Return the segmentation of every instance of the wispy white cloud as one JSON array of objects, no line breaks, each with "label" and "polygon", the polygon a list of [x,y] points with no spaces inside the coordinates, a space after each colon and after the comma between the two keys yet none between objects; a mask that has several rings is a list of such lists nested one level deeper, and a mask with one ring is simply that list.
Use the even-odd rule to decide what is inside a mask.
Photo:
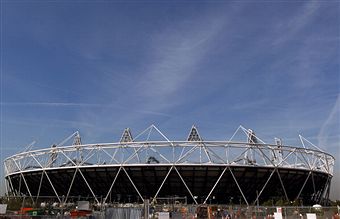
[{"label": "wispy white cloud", "polygon": [[340,154],[340,94],[339,94],[335,101],[333,106],[330,111],[327,117],[321,126],[318,136],[317,135],[318,145],[321,147],[326,148],[326,151],[330,152],[335,158],[334,177],[332,181],[331,192],[331,199],[339,199],[340,189],[340,176],[339,178],[340,170],[340,160],[339,162]]},{"label": "wispy white cloud", "polygon": [[[322,30],[318,31],[309,31],[313,28],[312,26],[319,17],[321,13],[323,13],[328,9],[325,7],[328,3],[323,3],[319,1],[310,1],[308,2],[304,2],[302,7],[297,7],[296,11],[287,19],[283,19],[278,23],[274,23],[272,30],[268,35],[271,39],[271,45],[274,50],[281,53],[280,59],[276,60],[270,64],[273,71],[283,73],[287,75],[296,89],[310,89],[321,83],[326,82],[321,78],[325,73],[325,67],[329,63],[339,59],[339,46],[335,46],[339,39],[339,35],[329,35],[323,34]],[[333,81],[329,80],[328,83]]]},{"label": "wispy white cloud", "polygon": [[[3,106],[27,106],[48,107],[71,107],[92,108],[110,108],[123,109],[127,109],[131,110],[132,109],[131,108],[113,104],[108,104],[88,103],[81,103],[61,102],[1,102],[0,105]],[[150,114],[168,117],[171,117],[171,115],[159,112],[147,110],[132,110],[134,112],[144,114]]]},{"label": "wispy white cloud", "polygon": [[332,142],[334,142],[334,138],[330,143],[329,138],[334,132],[336,137],[337,135],[337,140],[338,140],[336,144],[338,147],[338,154],[340,157],[340,93],[335,101],[333,108],[331,109],[329,114],[327,118],[322,125],[319,132],[318,137],[318,144],[322,146],[326,147]]},{"label": "wispy white cloud", "polygon": [[304,4],[306,5],[298,9],[297,13],[288,20],[284,20],[280,23],[276,24],[276,28],[274,28],[274,32],[279,36],[273,41],[272,45],[278,45],[286,42],[290,40],[296,36],[305,26],[313,20],[314,16],[319,8],[320,8],[320,2],[316,1],[309,1]]},{"label": "wispy white cloud", "polygon": [[152,102],[160,102],[174,95],[180,97],[184,94],[181,92],[186,85],[190,84],[190,78],[193,78],[198,71],[203,60],[211,51],[216,42],[214,40],[217,35],[222,31],[226,29],[229,21],[228,17],[228,13],[222,14],[210,14],[204,15],[200,18],[195,20],[183,21],[183,24],[166,28],[154,36],[151,43],[150,50],[151,54],[146,62],[148,66],[142,80],[138,86],[145,98],[151,98]]},{"label": "wispy white cloud", "polygon": [[73,107],[104,107],[104,104],[95,104],[81,103],[77,103],[59,102],[1,102],[0,105],[7,106],[35,106],[54,107],[68,107],[66,106]]},{"label": "wispy white cloud", "polygon": [[[138,73],[129,74],[129,76],[117,84],[117,78],[124,77],[114,75],[114,79],[105,73],[104,83],[108,93],[112,93],[112,99],[107,101],[110,103],[114,102],[117,105],[129,106],[130,109],[125,114],[106,116],[109,112],[105,110],[93,112],[85,112],[80,117],[84,119],[92,118],[98,125],[98,127],[110,120],[112,124],[118,124],[124,127],[129,124],[135,124],[144,123],[146,117],[152,115],[166,117],[173,117],[176,115],[170,115],[166,112],[181,104],[187,99],[190,94],[185,94],[186,85],[190,85],[190,78],[193,78],[198,71],[204,58],[209,54],[216,43],[215,39],[221,31],[226,30],[229,21],[228,17],[232,13],[221,13],[213,14],[210,12],[192,20],[190,16],[181,22],[162,26],[158,32],[154,32],[149,39],[146,46],[148,49],[141,58],[143,65]],[[146,125],[154,122],[155,117],[152,118],[148,117]],[[116,95],[123,90],[120,96]],[[124,71],[120,74],[124,75]],[[138,114],[134,113],[138,110]]]},{"label": "wispy white cloud", "polygon": [[15,125],[22,126],[30,126],[35,127],[33,126],[46,127],[71,127],[77,129],[81,127],[85,127],[94,128],[93,124],[92,124],[88,122],[82,122],[74,120],[51,119],[49,119],[47,123],[45,119],[41,119],[37,118],[35,119],[19,118],[21,119],[15,118],[8,118],[2,122],[5,124]]},{"label": "wispy white cloud", "polygon": [[305,39],[296,53],[296,57],[292,59],[294,65],[288,69],[292,70],[290,74],[294,80],[294,85],[297,87],[302,89],[311,88],[320,83],[324,83],[322,80],[323,74],[325,74],[325,67],[329,61],[335,58],[339,48],[332,46],[332,43],[315,42],[313,39],[313,36],[312,36]]},{"label": "wispy white cloud", "polygon": [[[131,74],[128,78],[123,80],[121,84],[117,84],[117,79],[124,76],[114,76],[113,80],[111,77],[105,74],[105,79],[104,83],[108,93],[112,92],[112,99],[107,101],[116,105],[130,106],[126,112],[117,112],[113,113],[107,110],[90,111],[84,112],[79,116],[82,120],[86,120],[90,119],[98,129],[104,125],[107,129],[121,127],[134,126],[139,125],[143,127],[151,123],[165,122],[177,116],[178,115],[167,115],[175,107],[184,103],[191,95],[185,93],[187,84],[192,86],[190,79],[194,77],[206,57],[216,45],[215,37],[222,31],[226,29],[229,21],[228,16],[232,16],[232,13],[220,13],[214,14],[210,12],[194,19],[190,17],[186,18],[180,23],[177,22],[162,26],[158,32],[154,32],[147,43],[147,50],[141,58],[143,65],[138,73]],[[89,136],[90,135],[98,130],[88,130]],[[122,96],[115,96],[123,90]],[[124,71],[120,74],[124,75]]]},{"label": "wispy white cloud", "polygon": [[[245,101],[240,102],[236,104],[234,104],[228,109],[237,110],[252,110],[261,108],[265,107],[265,104],[269,101],[263,98],[261,99],[259,99],[245,102]],[[271,107],[273,106],[269,106],[267,107]]]}]

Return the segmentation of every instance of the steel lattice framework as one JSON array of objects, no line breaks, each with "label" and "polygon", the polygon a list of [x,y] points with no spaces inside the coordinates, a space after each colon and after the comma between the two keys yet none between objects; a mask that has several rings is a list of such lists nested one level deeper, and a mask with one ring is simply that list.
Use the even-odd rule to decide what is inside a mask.
[{"label": "steel lattice framework", "polygon": [[[9,157],[4,161],[6,184],[6,188],[9,193],[16,196],[24,195],[30,196],[34,202],[41,196],[53,196],[58,199],[60,203],[66,203],[71,196],[91,196],[98,203],[106,203],[111,201],[126,202],[140,202],[147,198],[151,198],[154,202],[157,197],[174,196],[187,196],[190,202],[197,204],[210,202],[229,203],[233,198],[249,205],[270,199],[280,197],[290,201],[301,199],[306,203],[319,203],[328,198],[333,173],[334,157],[320,149],[304,138],[299,136],[303,147],[284,146],[279,138],[274,144],[268,144],[264,142],[251,130],[240,126],[228,141],[206,141],[202,139],[196,127],[192,127],[186,141],[170,141],[156,126],[152,125],[132,139],[130,129],[125,129],[120,141],[115,143],[87,144],[82,144],[80,134],[76,132],[59,144],[45,149],[33,150],[30,144],[25,151]],[[233,140],[241,133],[243,141]],[[156,141],[151,139],[155,134],[159,137]],[[63,146],[73,140],[72,145]]]}]

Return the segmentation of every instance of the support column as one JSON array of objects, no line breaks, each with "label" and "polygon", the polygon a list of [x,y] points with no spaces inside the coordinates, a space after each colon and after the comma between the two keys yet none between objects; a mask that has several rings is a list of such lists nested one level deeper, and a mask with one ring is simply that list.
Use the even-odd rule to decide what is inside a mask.
[{"label": "support column", "polygon": [[85,177],[79,168],[77,168],[79,172],[84,180],[90,191],[93,196],[98,204],[100,203],[97,198],[88,182],[87,181]]},{"label": "support column", "polygon": [[294,199],[297,200],[299,199],[302,192],[305,186],[308,181],[309,178],[311,174],[311,173],[310,171],[306,179],[303,184],[303,185],[298,194],[296,198]]},{"label": "support column", "polygon": [[196,204],[198,204],[192,193],[182,177],[176,167],[174,165],[174,168],[182,181],[185,186],[187,190],[191,196],[195,203]]},{"label": "support column", "polygon": [[230,167],[228,165],[228,169],[229,169],[232,176],[239,190],[240,191],[243,198],[247,205],[249,206],[249,204],[243,192],[236,179],[236,178],[233,173]]},{"label": "support column", "polygon": [[172,170],[174,166],[171,166],[171,167],[168,172],[159,188],[153,198],[152,203],[154,203],[156,198],[157,198],[158,194],[163,186],[165,182]]},{"label": "support column", "polygon": [[149,199],[145,199],[144,202],[144,219],[149,219]]},{"label": "support column", "polygon": [[275,168],[271,173],[265,184],[260,191],[261,192],[257,194],[257,197],[253,204],[254,206],[257,201],[258,203],[258,200],[261,195],[269,182],[275,172]]},{"label": "support column", "polygon": [[66,196],[64,200],[64,205],[66,203],[70,192],[74,182],[78,169],[75,169],[75,173],[74,174],[70,185]]},{"label": "support column", "polygon": [[288,194],[287,196],[286,189],[285,188],[282,180],[279,172],[277,168],[276,167],[276,171],[278,175],[280,183],[284,192],[285,196],[287,201],[289,201]]},{"label": "support column", "polygon": [[39,197],[42,184],[44,173],[45,172],[42,172],[40,181],[37,194],[36,201],[34,202],[37,202]]},{"label": "support column", "polygon": [[206,204],[207,201],[217,185],[220,181],[220,180],[224,174],[225,172],[228,168],[229,167],[225,167],[223,171],[219,177],[211,190],[205,200],[203,204]]},{"label": "support column", "polygon": [[107,199],[110,194],[115,183],[122,168],[123,167],[120,167],[117,172],[115,177],[111,185],[107,194],[104,199],[103,204],[105,204]]},{"label": "support column", "polygon": [[144,202],[144,199],[135,185],[127,172],[123,166],[122,168],[123,170],[127,176],[133,186],[137,192],[143,202]]}]

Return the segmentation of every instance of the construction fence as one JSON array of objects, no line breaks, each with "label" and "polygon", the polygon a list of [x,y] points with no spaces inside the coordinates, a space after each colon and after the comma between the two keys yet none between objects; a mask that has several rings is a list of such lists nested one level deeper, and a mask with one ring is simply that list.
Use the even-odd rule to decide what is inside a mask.
[{"label": "construction fence", "polygon": [[147,200],[144,204],[132,203],[118,203],[100,204],[89,201],[84,198],[73,199],[75,201],[60,204],[54,199],[47,199],[33,200],[25,198],[13,198],[6,197],[6,199],[1,199],[0,206],[0,218],[21,218],[48,219],[61,218],[66,219],[70,218],[107,219],[111,218],[120,219],[176,219],[269,219],[273,218],[294,219],[340,219],[339,214],[339,206],[281,206],[257,206],[235,205],[194,205],[183,203],[178,201],[151,203]]}]

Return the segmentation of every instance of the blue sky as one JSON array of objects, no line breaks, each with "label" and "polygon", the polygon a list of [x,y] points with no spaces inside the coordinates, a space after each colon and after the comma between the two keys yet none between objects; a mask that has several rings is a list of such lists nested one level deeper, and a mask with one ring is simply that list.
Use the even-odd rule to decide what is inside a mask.
[{"label": "blue sky", "polygon": [[48,147],[79,129],[83,140],[88,143],[118,141],[123,129],[129,126],[135,135],[153,123],[172,140],[184,140],[192,124],[196,125],[205,139],[228,139],[239,125],[254,129],[257,134],[268,143],[272,143],[275,137],[282,137],[285,144],[299,144],[298,133],[336,156],[336,178],[333,184],[333,197],[340,199],[340,133],[340,77],[340,3],[336,1],[231,1],[81,1],[11,1],[3,0],[1,4],[2,39],[1,60],[1,159],[20,151],[33,140],[37,140],[37,148]]}]

